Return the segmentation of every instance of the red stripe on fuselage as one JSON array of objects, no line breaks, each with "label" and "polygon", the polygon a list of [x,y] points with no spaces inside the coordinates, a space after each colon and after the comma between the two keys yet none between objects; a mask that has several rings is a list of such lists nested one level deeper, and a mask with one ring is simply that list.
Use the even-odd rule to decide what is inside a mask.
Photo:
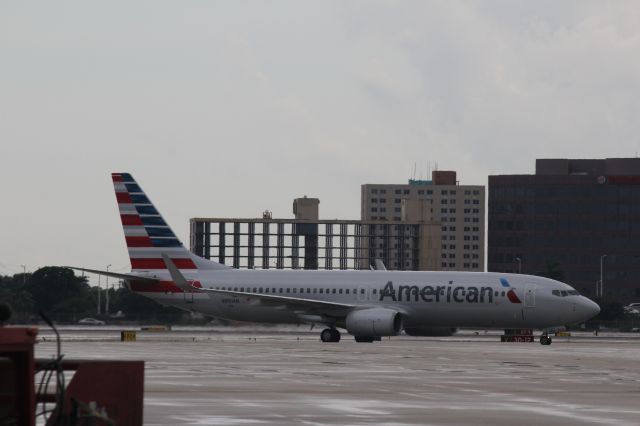
[{"label": "red stripe on fuselage", "polygon": [[126,236],[125,239],[126,239],[127,247],[153,247],[151,240],[148,236]]},{"label": "red stripe on fuselage", "polygon": [[[132,269],[167,269],[165,264],[162,258],[131,258]],[[191,259],[178,258],[180,259],[171,259],[172,261],[178,269],[198,269]]]},{"label": "red stripe on fuselage", "polygon": [[116,196],[118,204],[132,204],[132,200],[128,192],[116,192]]},{"label": "red stripe on fuselage", "polygon": [[122,224],[125,226],[143,226],[143,223],[139,215],[126,215],[122,214],[121,217]]},{"label": "red stripe on fuselage", "polygon": [[181,293],[184,291],[178,287],[173,281],[161,281],[156,283],[144,281],[130,281],[130,289],[135,292],[160,293]]}]

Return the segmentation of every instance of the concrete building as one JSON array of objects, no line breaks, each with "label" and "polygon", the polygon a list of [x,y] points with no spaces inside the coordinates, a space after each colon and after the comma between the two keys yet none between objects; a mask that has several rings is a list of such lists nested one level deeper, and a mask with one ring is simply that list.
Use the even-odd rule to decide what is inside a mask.
[{"label": "concrete building", "polygon": [[[379,258],[388,266],[393,259],[394,269],[417,270],[438,265],[420,263],[422,251],[431,249],[435,241],[439,242],[439,234],[429,235],[433,227],[424,224],[422,218],[426,217],[425,207],[419,204],[408,204],[404,207],[406,217],[420,217],[414,222],[398,220],[385,222],[352,220],[319,220],[319,199],[305,197],[294,200],[293,211],[296,219],[273,219],[268,211],[260,218],[191,218],[191,251],[200,256],[238,268],[317,269],[369,269]],[[433,263],[438,258],[427,259]],[[432,232],[440,232],[438,227]]]},{"label": "concrete building", "polygon": [[536,274],[542,272],[560,273],[563,279],[585,295],[623,302],[640,300],[640,158],[635,158],[588,160],[564,159],[540,159],[536,161],[536,173],[532,175],[505,175],[489,177],[488,250],[488,271],[517,272]]},{"label": "concrete building", "polygon": [[[361,186],[361,220],[377,223],[421,223],[425,234],[420,243],[425,245],[418,252],[420,258],[418,262],[421,270],[441,270],[484,271],[485,201],[485,187],[480,185],[459,185],[455,171],[433,171],[431,180],[409,180],[408,184],[366,184]],[[391,257],[388,267],[395,269],[396,261]],[[439,241],[433,241],[439,236]]]}]

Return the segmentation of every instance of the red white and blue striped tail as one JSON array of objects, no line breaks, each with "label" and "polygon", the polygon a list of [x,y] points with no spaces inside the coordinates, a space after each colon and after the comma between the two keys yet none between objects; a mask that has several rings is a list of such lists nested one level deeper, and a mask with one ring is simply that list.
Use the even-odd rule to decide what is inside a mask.
[{"label": "red white and blue striped tail", "polygon": [[114,186],[126,242],[133,271],[158,270],[167,270],[162,254],[166,254],[177,268],[181,270],[216,269],[226,269],[230,267],[198,257],[185,248],[137,183],[129,173],[111,173]]}]

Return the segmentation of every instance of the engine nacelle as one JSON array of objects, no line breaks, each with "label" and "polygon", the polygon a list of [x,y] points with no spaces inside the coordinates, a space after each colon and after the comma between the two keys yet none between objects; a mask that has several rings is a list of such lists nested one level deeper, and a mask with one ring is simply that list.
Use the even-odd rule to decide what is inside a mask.
[{"label": "engine nacelle", "polygon": [[419,327],[406,327],[404,330],[405,333],[410,336],[429,336],[433,337],[438,336],[451,336],[459,330],[457,328],[445,327],[437,327],[421,326]]},{"label": "engine nacelle", "polygon": [[349,333],[355,336],[388,336],[397,335],[402,329],[402,317],[400,313],[394,310],[383,308],[370,308],[355,310],[349,313],[346,318],[346,328]]}]

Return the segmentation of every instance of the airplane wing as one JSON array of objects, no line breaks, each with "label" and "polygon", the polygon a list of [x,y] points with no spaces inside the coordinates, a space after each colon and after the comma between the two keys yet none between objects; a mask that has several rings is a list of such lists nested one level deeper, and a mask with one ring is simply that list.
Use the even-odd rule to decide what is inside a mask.
[{"label": "airplane wing", "polygon": [[63,266],[66,268],[107,276],[120,279],[127,280],[145,281],[152,282],[159,282],[159,280],[157,279],[130,274],[116,273],[115,272],[98,270],[68,266]]},{"label": "airplane wing", "polygon": [[356,307],[356,305],[292,297],[227,290],[223,290],[199,287],[195,287],[189,280],[188,282],[167,254],[162,253],[163,260],[173,280],[177,286],[186,291],[225,295],[242,298],[251,303],[260,304],[292,309],[302,320],[314,322],[323,322],[319,315],[325,315],[335,317],[340,317],[345,316],[348,312]]}]

